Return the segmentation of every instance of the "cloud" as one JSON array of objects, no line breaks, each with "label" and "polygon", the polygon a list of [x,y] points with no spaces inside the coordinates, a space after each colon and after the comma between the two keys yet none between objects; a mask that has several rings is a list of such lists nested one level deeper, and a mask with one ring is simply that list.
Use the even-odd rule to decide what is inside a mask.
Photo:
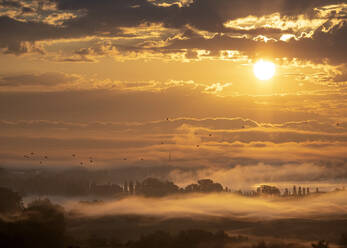
[{"label": "cloud", "polygon": [[232,50],[236,50],[246,54],[250,57],[259,57],[263,56],[268,57],[275,57],[280,58],[285,57],[291,59],[297,58],[303,60],[310,60],[318,63],[322,63],[326,60],[334,64],[341,64],[346,63],[345,58],[346,57],[343,51],[344,41],[346,37],[347,24],[344,22],[339,25],[332,28],[328,33],[321,30],[316,31],[311,37],[303,38],[298,40],[292,39],[286,42],[284,41],[276,41],[260,42],[250,39],[244,37],[240,38],[231,37],[228,35],[216,35],[211,39],[207,39],[199,35],[195,34],[187,39],[174,39],[166,49],[195,49],[213,51]]},{"label": "cloud", "polygon": [[26,22],[22,22],[14,20],[6,16],[0,16],[0,30],[3,30],[0,34],[0,48],[3,48],[5,53],[12,53],[19,54],[28,52],[24,45],[28,42],[33,42],[44,39],[57,38],[60,36],[57,33],[58,29],[45,23]]},{"label": "cloud", "polygon": [[0,87],[4,87],[5,86],[9,87],[30,86],[54,86],[73,82],[77,80],[77,77],[74,76],[61,73],[43,73],[41,74],[23,74],[7,75],[0,77]]},{"label": "cloud", "polygon": [[[276,2],[265,0],[254,2],[242,1],[240,0],[231,2],[226,0],[216,2],[210,0],[194,1],[182,8],[177,4],[166,5],[166,7],[155,5],[144,0],[138,0],[134,2],[122,1],[118,1],[117,4],[106,0],[96,4],[91,1],[83,1],[83,2],[67,0],[57,1],[58,8],[62,10],[69,10],[88,9],[88,15],[82,21],[87,22],[92,19],[99,21],[99,17],[104,16],[104,20],[108,20],[109,23],[116,23],[122,26],[133,26],[139,23],[140,18],[146,22],[164,22],[166,26],[179,27],[187,24],[191,24],[196,27],[204,30],[217,31],[227,19],[234,19],[240,17],[244,17],[253,14],[259,16],[279,12],[284,15],[294,16],[305,13],[310,12],[315,8],[327,5],[342,3],[338,0],[321,1],[313,0],[305,1],[305,4],[301,1],[278,1]],[[123,10],[125,15],[111,15],[111,13],[118,13]],[[98,22],[94,25],[100,25]]]},{"label": "cloud", "polygon": [[[14,120],[23,119],[32,120],[39,119],[72,121],[76,122],[95,121],[128,121],[157,120],[170,118],[190,117],[199,118],[229,116],[246,116],[251,119],[262,122],[281,122],[323,119],[336,119],[336,122],[342,122],[343,109],[337,106],[344,106],[344,93],[326,92],[317,95],[309,93],[298,95],[243,96],[229,96],[221,97],[217,95],[204,92],[207,86],[190,81],[148,82],[121,82],[109,80],[98,80],[83,77],[70,83],[72,79],[66,80],[64,84],[59,84],[54,87],[50,86],[42,89],[32,89],[26,93],[20,86],[9,91],[2,90],[0,101],[0,118],[6,120]],[[57,77],[48,78],[49,73],[42,76],[33,75],[42,81],[47,76],[47,82],[58,82]],[[238,85],[233,83],[228,89],[232,89]],[[40,98],[41,104],[36,103],[36,98]],[[185,107],[188,101],[190,104],[190,108]],[[304,101],[308,104],[297,104]],[[77,77],[73,74],[67,77]],[[12,116],[15,112],[17,117]],[[10,110],[7,106],[11,106]]]},{"label": "cloud", "polygon": [[[3,1],[4,14],[0,18],[0,29],[4,31],[0,37],[0,46],[7,53],[43,52],[43,49],[29,49],[23,44],[30,44],[34,47],[40,42],[50,41],[76,38],[83,39],[90,37],[96,37],[107,40],[112,44],[101,54],[95,46],[77,48],[75,52],[64,57],[59,61],[72,62],[94,62],[98,60],[94,56],[112,56],[117,58],[122,53],[124,57],[151,58],[156,58],[160,55],[171,54],[171,58],[183,52],[188,54],[186,58],[196,58],[194,49],[207,50],[214,54],[224,50],[235,50],[249,57],[264,55],[275,57],[297,58],[303,60],[309,60],[319,63],[327,59],[334,64],[346,64],[343,44],[346,38],[345,31],[345,8],[344,1],[338,0],[320,1],[322,0],[296,1],[290,0],[272,2],[268,0],[255,1],[232,1],[222,0],[217,2],[209,0],[191,1],[150,1],[144,0],[128,1],[122,0],[117,2],[106,0],[97,2],[93,1],[57,0],[35,5],[28,5],[37,16],[20,18],[22,15],[17,13],[21,7],[15,2]],[[186,32],[187,28],[207,34],[212,38],[208,39],[204,36],[198,37],[189,37]],[[291,34],[296,38],[284,42],[279,40],[281,36]],[[255,38],[270,36],[272,41],[265,44]],[[161,31],[156,31],[150,26],[162,26]],[[15,15],[8,13],[15,11]],[[185,38],[181,39],[182,33]]]}]

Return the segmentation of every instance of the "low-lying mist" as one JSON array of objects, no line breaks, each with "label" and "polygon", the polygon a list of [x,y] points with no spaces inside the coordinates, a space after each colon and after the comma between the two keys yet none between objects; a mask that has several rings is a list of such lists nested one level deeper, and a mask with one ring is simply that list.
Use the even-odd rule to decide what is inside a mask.
[{"label": "low-lying mist", "polygon": [[247,220],[267,220],[291,218],[316,218],[347,216],[347,191],[341,191],[332,193],[316,194],[300,199],[269,197],[245,197],[234,194],[227,194],[223,193],[215,194],[193,194],[178,196],[179,195],[162,198],[147,198],[134,196],[106,202],[102,203],[88,204],[79,203],[69,200],[63,202],[63,206],[69,211],[90,217],[94,217],[118,215],[135,215],[154,216],[162,218],[191,217],[224,217],[237,218]]}]

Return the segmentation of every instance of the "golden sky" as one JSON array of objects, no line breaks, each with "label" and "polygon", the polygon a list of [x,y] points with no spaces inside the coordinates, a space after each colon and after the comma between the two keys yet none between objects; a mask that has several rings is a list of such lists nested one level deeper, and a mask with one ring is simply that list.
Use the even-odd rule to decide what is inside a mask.
[{"label": "golden sky", "polygon": [[[249,176],[249,184],[267,181],[281,182],[300,181],[323,181],[339,183],[347,178],[347,1],[343,0],[100,0],[0,0],[0,166],[9,167],[36,166],[45,155],[49,156],[45,166],[78,166],[82,160],[91,168],[118,167],[158,167],[169,168],[167,176],[179,182],[198,175],[213,176],[227,184],[238,177]],[[264,81],[257,79],[253,72],[253,65],[260,59],[270,61],[276,65],[275,77]],[[95,158],[95,165],[88,165],[88,156]],[[23,157],[33,151],[33,159]],[[72,159],[71,153],[79,154],[77,159]]]}]

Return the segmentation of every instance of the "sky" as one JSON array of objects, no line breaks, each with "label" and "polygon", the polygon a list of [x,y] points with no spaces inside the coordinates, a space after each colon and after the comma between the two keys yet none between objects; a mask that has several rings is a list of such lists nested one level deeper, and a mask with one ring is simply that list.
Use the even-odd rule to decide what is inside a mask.
[{"label": "sky", "polygon": [[[229,186],[246,187],[261,183],[289,184],[298,182],[310,184],[341,185],[347,181],[347,0],[84,0],[0,0],[0,166],[11,168],[29,168],[40,166],[52,168],[84,166],[88,169],[150,167],[169,168],[164,176],[182,185],[201,177],[210,177]],[[263,81],[256,78],[252,67],[260,59],[271,61],[276,67],[274,78]]]}]

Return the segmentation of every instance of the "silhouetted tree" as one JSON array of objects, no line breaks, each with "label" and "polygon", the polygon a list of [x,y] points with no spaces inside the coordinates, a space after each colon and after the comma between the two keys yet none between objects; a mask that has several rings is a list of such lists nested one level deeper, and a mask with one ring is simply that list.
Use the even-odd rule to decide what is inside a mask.
[{"label": "silhouetted tree", "polygon": [[98,236],[94,234],[93,234],[89,236],[88,241],[89,247],[94,248],[100,248],[107,247],[108,245],[108,243],[106,239]]},{"label": "silhouetted tree", "polygon": [[235,238],[229,237],[224,231],[220,231],[216,233],[214,233],[202,230],[188,230],[186,231],[182,231],[175,235],[171,235],[169,232],[158,231],[152,234],[142,236],[139,240],[135,241],[130,241],[124,246],[127,248],[185,248],[224,248],[228,243],[239,242],[247,241],[248,239],[244,237],[241,238],[240,236]]},{"label": "silhouetted tree", "polygon": [[187,186],[186,185],[185,190],[187,192],[198,192],[199,190],[199,185],[197,184],[191,184]]},{"label": "silhouetted tree", "polygon": [[198,181],[199,187],[199,191],[207,193],[214,192],[221,192],[223,191],[223,187],[222,185],[218,183],[214,183],[211,179],[203,179]]},{"label": "silhouetted tree", "polygon": [[18,193],[6,188],[0,187],[0,213],[11,213],[15,212],[20,211],[23,209],[23,204],[21,196]]},{"label": "silhouetted tree", "polygon": [[27,248],[44,248],[48,247],[53,248],[60,248],[64,247],[65,227],[65,223],[63,210],[60,206],[51,204],[49,200],[40,200],[32,202],[23,212],[22,215],[11,221],[0,220],[0,247]]},{"label": "silhouetted tree", "polygon": [[132,181],[130,181],[129,184],[129,190],[130,194],[133,194],[134,192],[134,185]]},{"label": "silhouetted tree", "polygon": [[123,187],[123,192],[128,192],[128,185],[127,181],[125,181]]},{"label": "silhouetted tree", "polygon": [[166,248],[172,247],[172,238],[170,234],[166,232],[160,231],[158,231],[154,233],[146,236],[142,236],[138,241],[131,241],[127,243],[126,247],[133,248],[159,248],[168,247]]},{"label": "silhouetted tree", "polygon": [[267,248],[267,243],[266,245],[265,241],[262,241],[258,243],[257,244],[252,246],[252,248]]},{"label": "silhouetted tree", "polygon": [[119,248],[124,247],[120,240],[118,238],[114,237],[112,237],[110,241],[110,244],[111,248]]},{"label": "silhouetted tree", "polygon": [[343,233],[340,238],[339,243],[342,247],[347,247],[347,233]]},{"label": "silhouetted tree", "polygon": [[171,194],[178,193],[179,191],[179,187],[173,183],[168,181],[161,181],[155,178],[148,178],[143,181],[141,185],[140,190],[138,193],[147,196],[154,197],[158,197],[165,196]]},{"label": "silhouetted tree", "polygon": [[313,243],[312,246],[312,248],[327,248],[329,247],[329,243],[323,240],[321,240],[316,244]]},{"label": "silhouetted tree", "polygon": [[224,190],[222,185],[218,183],[214,183],[211,179],[203,179],[198,181],[198,184],[191,184],[185,187],[184,191],[189,193],[192,192],[199,192],[208,193],[217,192],[221,192]]},{"label": "silhouetted tree", "polygon": [[137,194],[141,192],[141,183],[138,181],[136,181],[134,188],[136,194]]},{"label": "silhouetted tree", "polygon": [[[273,186],[265,185],[261,185],[257,188],[257,192],[258,194],[273,195],[280,195],[280,191],[277,187]],[[294,188],[293,192],[296,192],[296,189]],[[301,193],[301,189],[300,187],[300,191]]]}]

